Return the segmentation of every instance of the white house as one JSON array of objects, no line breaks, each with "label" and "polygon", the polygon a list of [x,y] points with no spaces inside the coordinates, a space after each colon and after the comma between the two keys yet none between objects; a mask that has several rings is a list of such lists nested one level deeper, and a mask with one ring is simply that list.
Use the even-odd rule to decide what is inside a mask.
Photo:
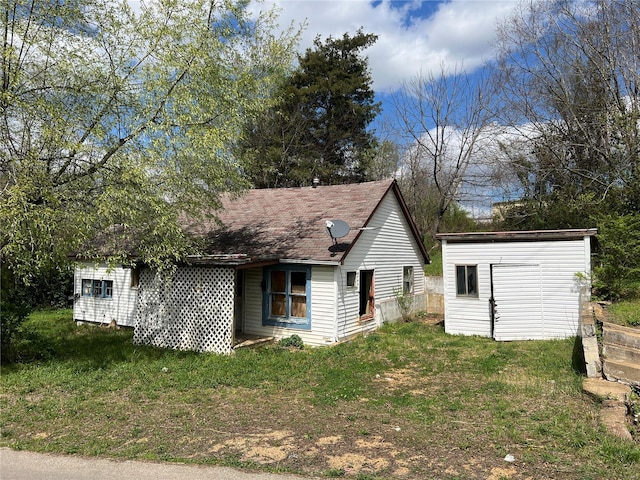
[{"label": "white house", "polygon": [[108,325],[114,320],[118,325],[133,327],[135,322],[135,309],[140,270],[120,267],[112,268],[105,264],[97,264],[89,262],[82,262],[77,264],[74,273],[74,302],[73,319],[77,322],[95,322]]},{"label": "white house", "polygon": [[239,337],[249,336],[284,338],[297,333],[308,346],[331,344],[374,329],[401,316],[397,297],[404,295],[414,296],[416,309],[424,309],[424,264],[430,260],[395,180],[386,180],[357,184],[277,189],[254,189],[239,198],[222,197],[223,207],[212,221],[183,221],[185,230],[206,240],[206,254],[189,258],[168,278],[145,267],[136,272],[122,267],[109,272],[105,265],[95,270],[91,265],[76,269],[76,298],[73,315],[76,320],[134,325],[134,342],[165,347],[229,353]]},{"label": "white house", "polygon": [[445,312],[445,332],[453,334],[478,335],[504,340],[545,339],[570,337],[578,334],[578,330],[581,302],[590,298],[591,252],[591,240],[597,232],[594,228],[593,229],[504,232],[446,233],[437,235],[442,246]]}]

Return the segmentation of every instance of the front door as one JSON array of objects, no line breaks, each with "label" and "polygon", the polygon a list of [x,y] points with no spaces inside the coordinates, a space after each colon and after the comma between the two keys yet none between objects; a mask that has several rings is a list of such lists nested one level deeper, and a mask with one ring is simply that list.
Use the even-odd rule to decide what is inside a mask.
[{"label": "front door", "polygon": [[495,339],[504,341],[532,339],[542,339],[544,332],[541,274],[540,265],[525,265],[493,264],[491,269],[493,320],[493,334]]},{"label": "front door", "polygon": [[359,313],[361,319],[369,319],[374,317],[375,313],[375,301],[374,278],[374,270],[361,270],[360,274]]}]

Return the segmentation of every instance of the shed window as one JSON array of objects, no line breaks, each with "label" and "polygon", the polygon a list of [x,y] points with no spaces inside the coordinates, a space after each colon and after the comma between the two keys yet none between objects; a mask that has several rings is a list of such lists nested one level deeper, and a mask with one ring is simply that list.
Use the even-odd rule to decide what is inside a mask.
[{"label": "shed window", "polygon": [[477,265],[456,265],[456,292],[457,296],[461,296],[478,297],[477,278]]},{"label": "shed window", "polygon": [[88,297],[101,298],[113,298],[113,280],[82,279],[82,296]]},{"label": "shed window", "polygon": [[310,298],[311,284],[310,279],[311,273],[310,268],[292,267],[279,267],[265,269],[265,290],[263,300],[263,324],[289,327],[294,328],[310,328]]}]

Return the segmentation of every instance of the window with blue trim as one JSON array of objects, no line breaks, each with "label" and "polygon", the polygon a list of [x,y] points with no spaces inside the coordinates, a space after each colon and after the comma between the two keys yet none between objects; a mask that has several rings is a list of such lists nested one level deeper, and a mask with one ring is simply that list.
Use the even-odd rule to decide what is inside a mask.
[{"label": "window with blue trim", "polygon": [[113,280],[82,279],[82,296],[88,297],[103,298],[113,298]]},{"label": "window with blue trim", "polygon": [[310,328],[311,269],[297,266],[285,267],[279,266],[265,269],[264,274],[263,315],[263,325],[283,326],[293,328]]}]

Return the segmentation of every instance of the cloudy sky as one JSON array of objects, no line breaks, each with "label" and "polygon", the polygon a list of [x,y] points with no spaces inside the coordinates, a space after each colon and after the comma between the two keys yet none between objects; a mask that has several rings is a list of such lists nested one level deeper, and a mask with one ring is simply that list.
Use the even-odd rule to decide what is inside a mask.
[{"label": "cloudy sky", "polygon": [[491,57],[497,19],[502,19],[509,15],[518,0],[430,0],[426,1],[356,0],[264,0],[261,7],[259,3],[253,8],[276,6],[281,9],[280,17],[282,26],[288,26],[291,21],[296,25],[306,22],[301,43],[301,50],[312,46],[314,38],[319,34],[323,40],[328,36],[340,37],[346,32],[353,35],[361,26],[364,32],[378,35],[378,42],[366,51],[374,81],[373,89],[379,94],[388,93],[398,88],[403,80],[407,80],[423,71],[439,72],[441,63],[451,66],[463,64],[469,69],[475,68]]},{"label": "cloudy sky", "polygon": [[[364,32],[378,35],[378,41],[366,51],[373,79],[373,88],[384,110],[372,125],[375,129],[389,115],[393,115],[388,95],[397,90],[403,82],[411,79],[422,72],[440,73],[443,64],[450,68],[462,65],[470,71],[478,68],[492,57],[497,22],[506,19],[518,4],[518,0],[407,0],[264,0],[253,5],[254,9],[267,9],[275,6],[280,9],[280,22],[282,27],[305,24],[300,45],[301,52],[312,45],[318,34],[324,40],[329,36],[340,37],[346,32],[352,35],[361,27]],[[485,215],[490,210],[491,200],[488,194],[474,192],[470,197],[467,207],[477,215]]]}]

